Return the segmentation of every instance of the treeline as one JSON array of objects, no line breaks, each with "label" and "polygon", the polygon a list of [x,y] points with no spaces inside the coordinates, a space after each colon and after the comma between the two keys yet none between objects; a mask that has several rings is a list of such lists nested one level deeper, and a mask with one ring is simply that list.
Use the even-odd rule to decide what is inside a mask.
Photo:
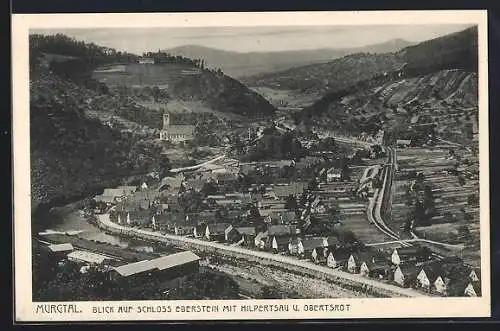
[{"label": "treeline", "polygon": [[452,69],[461,69],[472,72],[477,72],[478,62],[478,34],[477,25],[465,30],[445,36],[420,43],[406,48],[399,53],[402,60],[407,63],[405,70],[406,75],[411,76],[420,76],[441,70]]},{"label": "treeline", "polygon": [[190,65],[201,69],[205,69],[205,61],[200,59],[194,59],[188,58],[178,55],[173,55],[166,52],[158,51],[156,52],[146,52],[142,54],[144,57],[153,59],[155,64],[164,64],[168,63],[183,64]]},{"label": "treeline", "polygon": [[127,52],[118,51],[113,48],[97,45],[93,43],[87,43],[65,35],[60,33],[54,35],[30,34],[29,39],[29,44],[30,56],[33,58],[40,56],[44,53],[54,54],[80,58],[93,65],[98,65],[112,63],[126,63],[135,62],[138,60],[138,56]]}]

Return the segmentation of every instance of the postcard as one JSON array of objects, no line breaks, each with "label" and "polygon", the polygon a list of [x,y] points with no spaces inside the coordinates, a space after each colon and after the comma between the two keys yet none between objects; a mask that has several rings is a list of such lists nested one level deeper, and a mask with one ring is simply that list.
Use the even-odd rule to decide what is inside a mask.
[{"label": "postcard", "polygon": [[490,317],[488,73],[486,11],[366,11],[362,12],[304,12],[61,14],[13,15],[14,275],[16,322],[247,320],[377,318]]}]

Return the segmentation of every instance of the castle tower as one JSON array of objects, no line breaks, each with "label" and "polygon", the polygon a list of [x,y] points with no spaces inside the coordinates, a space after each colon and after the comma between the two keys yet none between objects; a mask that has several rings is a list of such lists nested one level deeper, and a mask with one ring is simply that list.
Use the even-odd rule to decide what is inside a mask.
[{"label": "castle tower", "polygon": [[166,130],[167,130],[170,124],[170,117],[169,113],[164,113],[163,116],[163,129]]}]

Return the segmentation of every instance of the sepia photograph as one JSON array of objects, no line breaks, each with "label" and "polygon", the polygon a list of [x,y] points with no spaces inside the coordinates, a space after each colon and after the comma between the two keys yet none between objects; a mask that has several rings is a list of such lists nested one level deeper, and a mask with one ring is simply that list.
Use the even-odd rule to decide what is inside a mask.
[{"label": "sepia photograph", "polygon": [[14,109],[14,209],[16,317],[23,321],[160,319],[164,320],[205,319],[488,316],[490,302],[486,13],[482,11],[414,12],[135,14],[13,15]]}]

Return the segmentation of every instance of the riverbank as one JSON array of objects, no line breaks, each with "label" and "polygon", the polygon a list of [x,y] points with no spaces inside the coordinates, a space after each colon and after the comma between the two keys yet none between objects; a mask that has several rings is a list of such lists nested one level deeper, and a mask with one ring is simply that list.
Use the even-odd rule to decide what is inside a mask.
[{"label": "riverbank", "polygon": [[286,271],[292,271],[316,279],[327,280],[352,291],[360,291],[374,296],[391,297],[422,297],[424,295],[414,290],[380,282],[362,276],[341,271],[314,264],[308,261],[301,261],[293,258],[261,251],[255,251],[235,246],[228,246],[219,243],[204,241],[192,238],[178,236],[170,234],[164,234],[150,230],[139,229],[116,224],[110,221],[108,214],[97,215],[97,223],[104,230],[118,235],[141,239],[153,242],[167,243],[187,249],[198,251],[202,251],[208,254],[221,255],[236,259],[240,259],[263,265],[281,268]]}]

